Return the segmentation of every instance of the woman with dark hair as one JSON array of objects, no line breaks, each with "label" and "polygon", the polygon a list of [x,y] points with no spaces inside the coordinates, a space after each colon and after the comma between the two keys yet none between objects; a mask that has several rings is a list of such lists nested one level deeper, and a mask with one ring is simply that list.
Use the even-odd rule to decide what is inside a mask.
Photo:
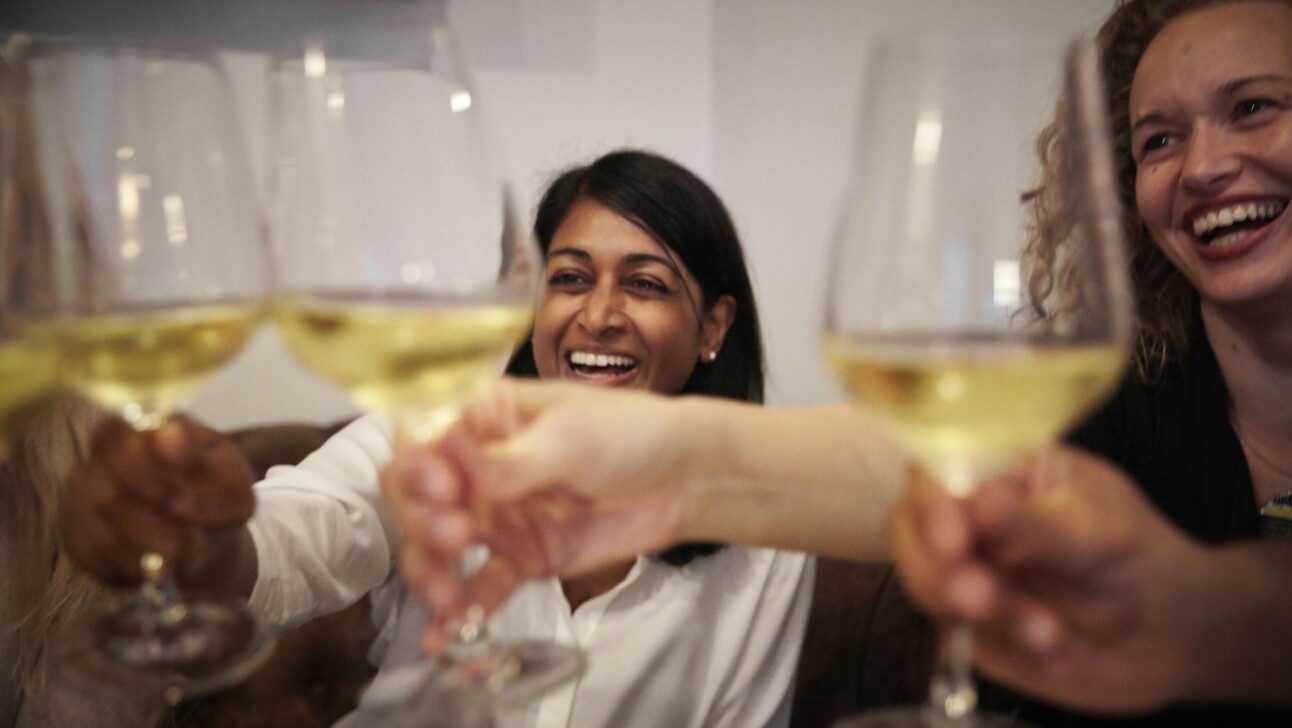
[{"label": "woman with dark hair", "polygon": [[[679,391],[670,386],[644,388],[666,394],[700,394],[762,404],[764,388],[764,361],[756,304],[739,239],[723,203],[704,182],[683,167],[663,157],[641,151],[625,150],[606,154],[592,164],[566,170],[549,185],[537,208],[534,232],[544,258],[550,257],[555,234],[575,206],[592,202],[612,211],[656,240],[698,283],[698,300],[691,301],[696,320],[730,296],[733,312],[720,346],[708,347]],[[561,378],[558,366],[540,368],[535,361],[535,339],[530,337],[516,350],[505,371],[512,376]],[[715,547],[707,544],[683,544],[664,552],[660,558],[680,565],[698,553],[711,553]],[[549,364],[553,352],[538,343]]]},{"label": "woman with dark hair", "polygon": [[[684,168],[652,153],[620,150],[558,176],[541,199],[535,228],[545,259],[542,293],[530,339],[511,361],[512,372],[668,395],[694,392],[759,403],[763,389],[763,355],[753,294],[738,238],[725,208],[708,186]],[[791,689],[812,589],[813,561],[801,553],[695,543],[609,564],[577,578],[528,583],[490,619],[490,632],[500,637],[544,639],[580,646],[589,664],[579,681],[498,716],[499,725],[637,728],[787,726]],[[404,676],[395,670],[422,658],[418,637],[429,615],[404,587],[394,567],[400,538],[380,497],[379,480],[393,453],[390,419],[371,414],[346,427],[298,466],[276,468],[253,489],[257,512],[247,523],[210,540],[221,552],[180,553],[177,572],[188,585],[239,591],[270,621],[288,626],[344,607],[370,592],[379,635],[370,656],[382,665],[371,690],[385,699]],[[102,578],[121,583],[137,579],[139,540],[167,538],[163,532],[124,537],[116,524],[131,522],[124,509],[149,509],[154,523],[159,511],[145,499],[147,465],[135,439],[152,437],[117,428],[117,448],[108,443],[68,484],[82,505],[76,528],[63,529],[70,552]],[[225,505],[254,497],[248,487],[226,493]],[[171,515],[178,529],[186,515],[179,504]],[[163,432],[170,453],[180,433]]]},{"label": "woman with dark hair", "polygon": [[[763,356],[755,302],[740,243],[724,205],[705,183],[676,163],[648,152],[617,151],[561,174],[549,186],[538,206],[534,231],[545,260],[543,292],[531,337],[512,357],[508,373],[668,394],[703,394],[756,403],[763,399]],[[556,695],[528,712],[532,715],[558,713],[575,726],[784,726],[788,723],[790,690],[810,597],[812,564],[803,554],[685,542],[653,556],[613,563],[572,578],[527,583],[494,617],[492,624],[504,634],[528,633],[536,622],[546,625],[537,636],[576,635],[590,662],[573,696]]]},{"label": "woman with dark hair", "polygon": [[[710,395],[759,403],[763,401],[764,380],[762,345],[755,299],[737,234],[723,203],[704,182],[676,163],[654,154],[627,150],[608,153],[590,165],[566,170],[550,184],[539,205],[533,230],[544,257],[550,253],[555,233],[575,203],[583,199],[595,201],[642,228],[675,255],[698,282],[703,296],[701,308],[713,307],[724,294],[733,297],[736,308],[721,349],[715,351],[714,359],[695,369],[679,393]],[[533,341],[526,341],[508,364],[507,373],[522,376],[540,376],[532,360]]]}]

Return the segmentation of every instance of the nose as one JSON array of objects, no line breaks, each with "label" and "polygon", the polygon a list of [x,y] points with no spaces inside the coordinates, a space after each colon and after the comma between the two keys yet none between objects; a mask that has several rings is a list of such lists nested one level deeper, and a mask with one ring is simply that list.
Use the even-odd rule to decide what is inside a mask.
[{"label": "nose", "polygon": [[623,294],[614,285],[603,283],[594,287],[584,298],[578,314],[578,323],[591,334],[600,334],[606,331],[621,329],[625,322]]},{"label": "nose", "polygon": [[1231,137],[1225,130],[1204,123],[1198,125],[1191,131],[1187,144],[1181,172],[1181,181],[1184,187],[1192,192],[1203,194],[1215,193],[1223,189],[1236,178],[1242,167],[1241,159]]}]

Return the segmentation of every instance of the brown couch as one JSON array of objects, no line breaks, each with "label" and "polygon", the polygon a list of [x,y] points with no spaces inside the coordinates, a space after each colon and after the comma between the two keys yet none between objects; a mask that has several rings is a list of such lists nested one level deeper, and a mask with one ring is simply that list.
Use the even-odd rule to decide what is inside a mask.
[{"label": "brown couch", "polygon": [[[179,704],[171,718],[171,725],[187,728],[327,728],[354,708],[359,693],[376,671],[365,658],[375,636],[366,599],[341,612],[317,619],[294,629],[280,631],[277,648],[269,662],[245,681],[229,690]],[[239,446],[260,478],[275,464],[295,464],[318,447],[345,422],[326,426],[292,423],[253,427],[226,433]]]},{"label": "brown couch", "polygon": [[[936,643],[933,626],[907,602],[889,564],[821,560],[795,695],[792,724],[794,728],[828,728],[835,720],[870,707],[916,703],[924,698]],[[245,683],[229,691],[181,705],[176,714],[177,726],[240,728],[279,726],[306,728],[329,725],[353,707],[359,691],[373,673],[365,654],[374,635],[365,601],[348,610],[280,634],[280,646],[271,661]],[[280,424],[249,428],[229,433],[261,476],[275,464],[295,463],[319,446],[344,423],[332,425]]]},{"label": "brown couch", "polygon": [[791,724],[793,728],[827,728],[841,718],[873,707],[917,704],[925,698],[937,644],[936,632],[931,622],[912,607],[901,590],[892,566],[886,563],[860,563],[823,559],[818,561],[815,591],[800,661]]}]

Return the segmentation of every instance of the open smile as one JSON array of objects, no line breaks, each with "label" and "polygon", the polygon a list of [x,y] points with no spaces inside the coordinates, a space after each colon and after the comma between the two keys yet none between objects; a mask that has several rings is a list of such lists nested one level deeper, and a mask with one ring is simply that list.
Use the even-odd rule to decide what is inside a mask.
[{"label": "open smile", "polygon": [[608,380],[624,376],[636,369],[638,365],[638,360],[632,357],[618,354],[609,354],[580,351],[572,351],[566,354],[566,360],[572,372],[581,377]]},{"label": "open smile", "polygon": [[1287,200],[1266,200],[1245,202],[1199,213],[1186,223],[1191,226],[1194,234],[1203,245],[1216,249],[1224,249],[1235,245],[1253,233],[1268,226],[1286,210]]}]

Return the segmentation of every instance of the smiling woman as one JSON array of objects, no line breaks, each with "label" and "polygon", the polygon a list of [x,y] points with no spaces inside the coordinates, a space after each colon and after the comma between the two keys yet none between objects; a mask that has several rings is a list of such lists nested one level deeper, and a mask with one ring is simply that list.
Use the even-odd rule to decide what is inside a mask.
[{"label": "smiling woman", "polygon": [[[706,184],[688,170],[656,154],[622,149],[560,174],[543,194],[536,217],[535,232],[546,261],[545,284],[532,335],[509,361],[508,374],[566,379],[604,386],[642,389],[665,395],[704,394],[761,403],[763,390],[763,356],[755,303],[739,239],[724,205]],[[573,605],[614,585],[626,574],[630,564],[617,564],[564,584]],[[660,556],[676,566],[716,550],[716,544],[679,544]],[[731,341],[722,357],[728,333]]]},{"label": "smiling woman", "polygon": [[[723,203],[700,178],[668,159],[643,151],[619,150],[558,175],[539,202],[534,231],[546,261],[543,290],[531,336],[509,361],[508,374],[670,394],[701,394],[761,404],[763,393],[763,354],[756,307],[740,241]],[[577,725],[786,726],[793,676],[806,621],[814,564],[803,554],[684,542],[652,557],[614,563],[587,574],[558,580],[573,629],[590,661],[573,703],[563,703]],[[512,629],[552,603],[551,593],[532,586],[523,588],[494,619]],[[678,680],[661,680],[660,660],[677,665]],[[715,691],[698,685],[716,679],[727,686]],[[672,597],[644,595],[665,588]],[[690,675],[697,669],[706,676],[699,684]]]},{"label": "smiling woman", "polygon": [[[1144,225],[1164,255],[1203,298],[1225,306],[1268,297],[1292,278],[1292,247],[1269,238],[1287,226],[1279,223],[1292,190],[1292,47],[1287,30],[1292,10],[1284,3],[1266,2],[1200,11],[1168,24],[1144,53],[1131,88],[1129,115],[1133,159],[1137,166],[1135,190]],[[1195,42],[1204,33],[1208,42]]]},{"label": "smiling woman", "polygon": [[[670,160],[645,152],[626,150],[607,154],[590,164],[565,171],[549,185],[536,214],[535,233],[547,261],[543,303],[537,317],[534,337],[519,349],[508,366],[508,373],[522,376],[561,377],[560,364],[570,365],[576,341],[591,346],[578,357],[586,365],[584,354],[632,355],[614,346],[629,346],[652,360],[633,362],[643,367],[628,385],[665,394],[696,393],[754,402],[763,400],[763,355],[757,310],[739,239],[723,203],[702,180]],[[560,335],[549,327],[564,327]]]}]

